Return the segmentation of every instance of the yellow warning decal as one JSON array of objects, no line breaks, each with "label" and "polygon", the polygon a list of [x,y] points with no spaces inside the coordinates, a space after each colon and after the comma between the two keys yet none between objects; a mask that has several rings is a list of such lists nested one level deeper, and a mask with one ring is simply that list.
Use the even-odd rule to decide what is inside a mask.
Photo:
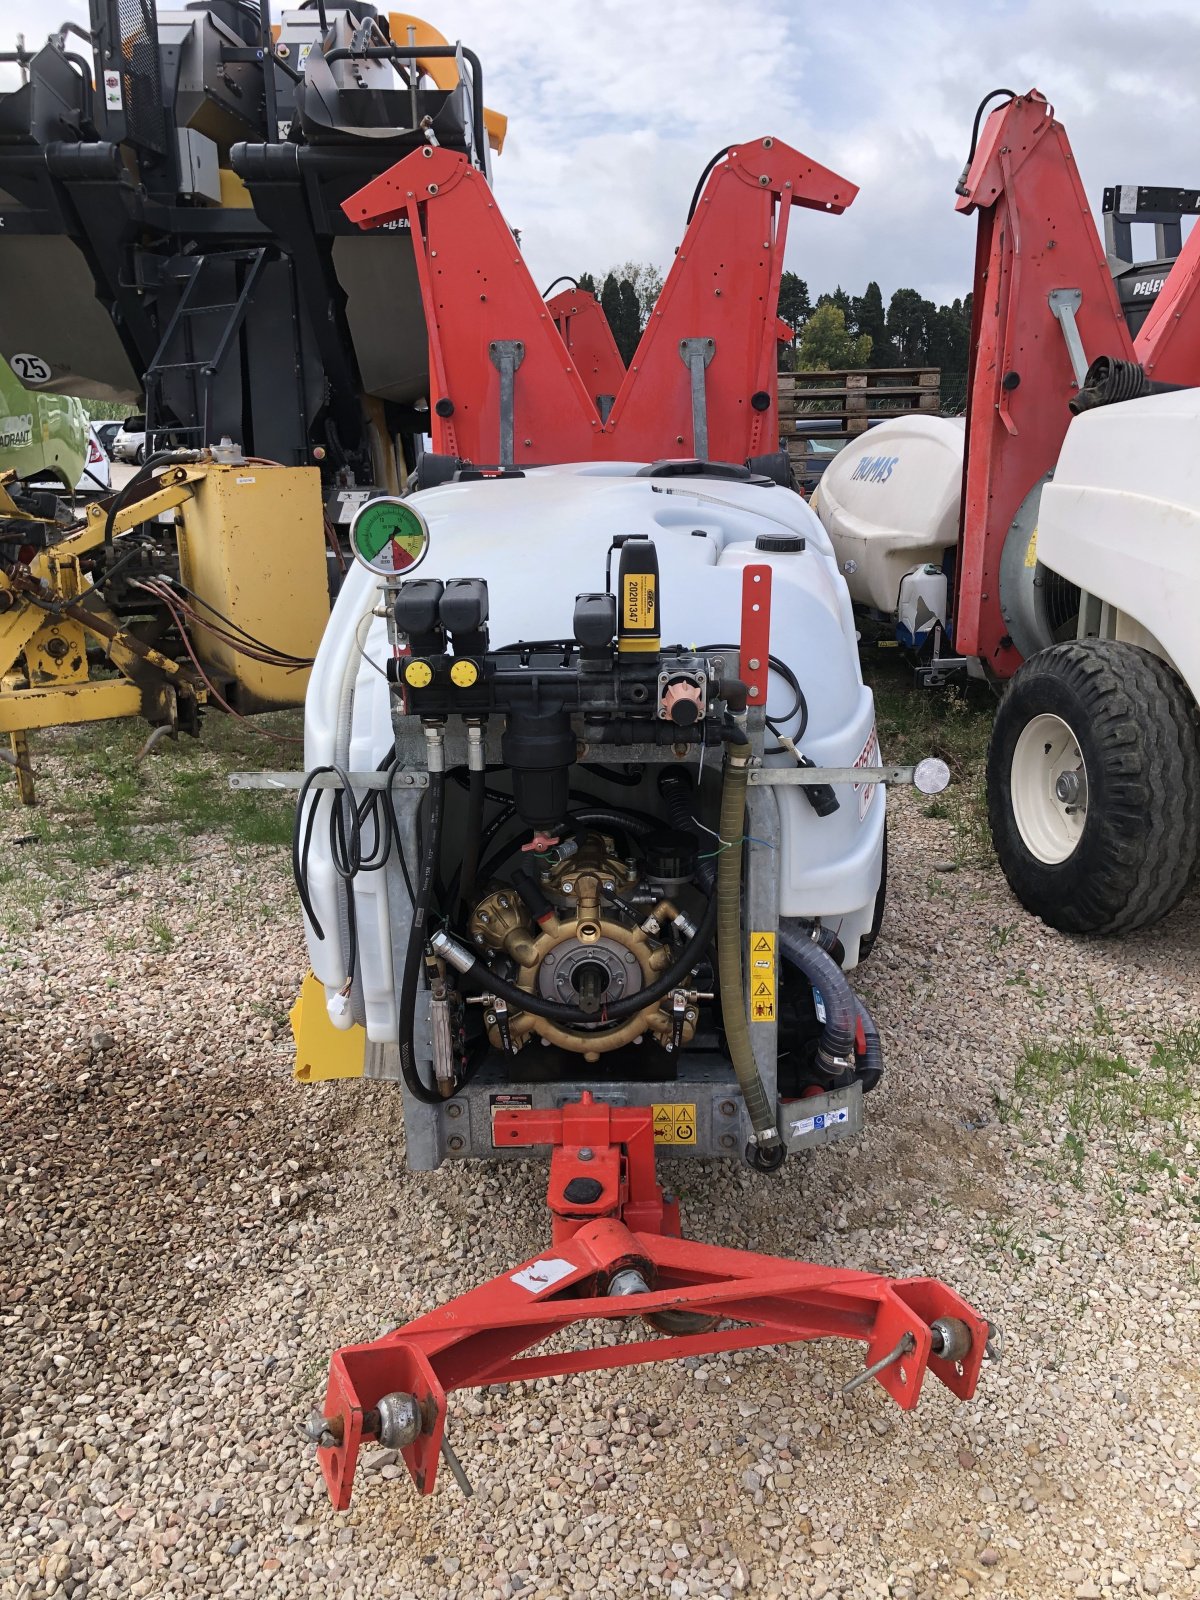
[{"label": "yellow warning decal", "polygon": [[749,936],[750,988],[750,1014],[752,1022],[772,1022],[776,1020],[776,937],[774,932],[752,931]]},{"label": "yellow warning decal", "polygon": [[1036,525],[1028,543],[1024,561],[1025,568],[1031,570],[1037,567],[1038,529]]},{"label": "yellow warning decal", "polygon": [[655,1103],[652,1108],[655,1144],[672,1145],[695,1145],[697,1141],[696,1126],[696,1103]]},{"label": "yellow warning decal", "polygon": [[623,627],[627,629],[650,630],[656,628],[656,603],[655,580],[653,574],[629,572],[622,576]]}]

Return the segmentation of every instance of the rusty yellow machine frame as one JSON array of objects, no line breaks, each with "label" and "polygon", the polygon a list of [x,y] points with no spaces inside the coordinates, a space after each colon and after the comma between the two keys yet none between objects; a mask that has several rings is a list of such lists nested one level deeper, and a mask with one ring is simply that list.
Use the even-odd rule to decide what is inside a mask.
[{"label": "rusty yellow machine frame", "polygon": [[[222,463],[207,457],[166,466],[108,520],[111,500],[88,505],[81,522],[0,573],[0,734],[6,734],[22,802],[34,803],[28,735],[34,729],[140,715],[156,727],[195,726],[198,708],[232,694],[241,710],[267,710],[303,703],[308,667],[329,615],[324,518],[318,470],[254,462]],[[132,530],[174,511],[181,576],[201,606],[246,635],[284,645],[291,664],[264,662],[230,647],[227,628],[196,621],[187,633],[188,660],[179,661],[140,638],[108,604],[88,571],[107,543],[115,548]],[[31,547],[45,537],[46,522],[21,510],[9,492],[10,475],[0,479],[0,519],[8,534],[28,521]]]}]

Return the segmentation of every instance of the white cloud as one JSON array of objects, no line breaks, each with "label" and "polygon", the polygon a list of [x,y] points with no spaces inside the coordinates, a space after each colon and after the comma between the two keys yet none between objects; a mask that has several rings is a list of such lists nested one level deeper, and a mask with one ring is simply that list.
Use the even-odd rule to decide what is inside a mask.
[{"label": "white cloud", "polygon": [[[1020,92],[1036,84],[1052,99],[1066,127],[1094,210],[1107,182],[1200,184],[1200,160],[1195,147],[1200,9],[1192,0],[1144,0],[1132,13],[1125,0],[863,0],[832,7],[822,0],[749,0],[735,11],[717,0],[569,0],[552,8],[532,0],[443,0],[426,8],[435,25],[475,49],[484,64],[487,101],[510,116],[509,143],[496,164],[495,185],[504,214],[522,233],[525,253],[540,286],[558,275],[635,258],[667,266],[682,233],[688,201],[703,164],[721,145],[772,132],[861,186],[858,200],[840,219],[798,212],[789,231],[788,265],[819,291],[839,283],[856,293],[874,276],[887,294],[904,284],[945,300],[970,287],[975,227],[955,212],[953,188],[965,157],[974,109],[983,93],[1001,83]],[[0,0],[0,27],[35,43],[64,16],[86,14],[82,0],[56,0],[52,16],[42,0]]]}]

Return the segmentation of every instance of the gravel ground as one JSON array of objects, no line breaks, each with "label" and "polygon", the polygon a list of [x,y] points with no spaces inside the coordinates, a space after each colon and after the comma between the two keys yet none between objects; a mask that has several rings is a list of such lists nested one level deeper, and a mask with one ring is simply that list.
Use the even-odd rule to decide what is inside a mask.
[{"label": "gravel ground", "polygon": [[[0,881],[0,1059],[5,1109],[0,1399],[0,1596],[8,1597],[254,1594],[350,1597],[793,1596],[1186,1596],[1200,1592],[1196,1082],[1200,1051],[1196,896],[1156,932],[1117,943],[1073,943],[1024,917],[994,867],[964,852],[953,821],[902,795],[893,811],[891,899],[883,939],[860,981],[883,1028],[889,1070],[862,1139],[789,1164],[779,1181],[723,1165],[677,1171],[692,1235],[857,1267],[944,1275],[1007,1330],[1007,1356],[965,1406],[932,1382],[916,1414],[901,1414],[875,1386],[843,1402],[839,1387],[859,1365],[858,1347],[814,1345],[453,1397],[450,1433],[477,1492],[465,1503],[447,1472],[427,1500],[378,1452],[348,1514],[332,1515],[299,1423],[322,1395],[328,1353],[338,1343],[372,1336],[535,1251],[545,1242],[542,1165],[405,1174],[397,1093],[381,1085],[294,1086],[285,1014],[305,964],[284,850],[200,833],[191,863],[70,866],[51,893],[32,864]],[[86,784],[66,736],[40,739],[44,827],[57,790]],[[2,791],[6,832],[28,829]]]}]

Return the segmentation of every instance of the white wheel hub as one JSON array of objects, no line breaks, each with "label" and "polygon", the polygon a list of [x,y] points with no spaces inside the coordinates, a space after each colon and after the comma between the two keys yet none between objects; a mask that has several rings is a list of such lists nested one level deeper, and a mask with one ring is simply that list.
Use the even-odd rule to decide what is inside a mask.
[{"label": "white wheel hub", "polygon": [[1015,746],[1011,765],[1010,788],[1014,818],[1024,844],[1040,862],[1056,865],[1071,857],[1082,835],[1087,815],[1088,787],[1086,768],[1079,744],[1070,726],[1057,715],[1046,713],[1032,718],[1022,731]]}]

